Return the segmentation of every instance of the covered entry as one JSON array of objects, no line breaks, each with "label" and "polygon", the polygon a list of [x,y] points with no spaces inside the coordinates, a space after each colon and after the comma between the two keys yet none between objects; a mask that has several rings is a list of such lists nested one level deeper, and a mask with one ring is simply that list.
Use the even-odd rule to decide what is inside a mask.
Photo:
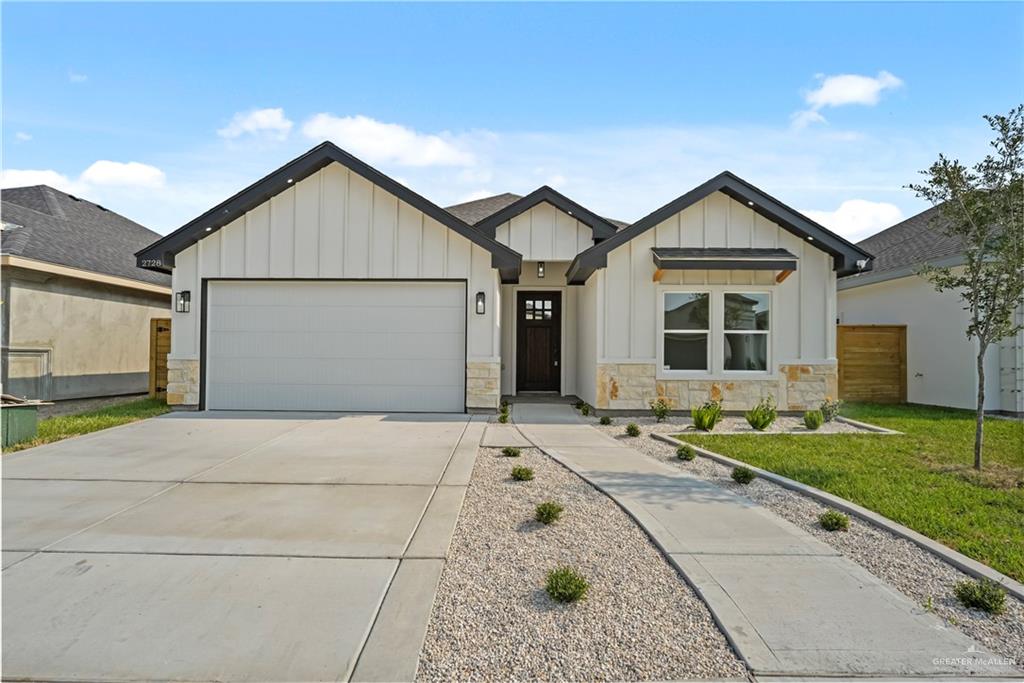
[{"label": "covered entry", "polygon": [[207,283],[203,361],[207,409],[357,411],[461,412],[465,410],[466,338],[466,286],[464,281],[368,281],[212,280]]}]

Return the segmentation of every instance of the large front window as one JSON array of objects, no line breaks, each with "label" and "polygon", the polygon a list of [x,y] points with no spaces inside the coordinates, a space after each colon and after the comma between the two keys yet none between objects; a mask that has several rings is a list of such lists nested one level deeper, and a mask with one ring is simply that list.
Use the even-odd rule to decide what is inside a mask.
[{"label": "large front window", "polygon": [[662,291],[661,302],[662,322],[660,356],[661,373],[677,373],[768,372],[769,366],[771,320],[770,315],[771,295],[768,291],[754,292],[732,291],[714,288],[709,291]]},{"label": "large front window", "polygon": [[768,367],[769,295],[765,293],[724,293],[724,369],[735,371],[766,371]]},{"label": "large front window", "polygon": [[667,370],[708,370],[708,358],[710,327],[709,293],[689,293],[673,292],[665,294],[664,303],[664,358],[663,367]]}]

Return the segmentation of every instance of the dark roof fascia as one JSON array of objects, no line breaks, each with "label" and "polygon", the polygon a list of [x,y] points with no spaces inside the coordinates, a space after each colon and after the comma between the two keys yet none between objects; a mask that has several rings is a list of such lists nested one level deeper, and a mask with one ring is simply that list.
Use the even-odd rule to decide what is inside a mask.
[{"label": "dark roof fascia", "polygon": [[140,267],[160,272],[171,272],[176,254],[228,224],[303,179],[312,175],[333,162],[337,162],[483,248],[492,254],[492,267],[500,271],[502,282],[513,283],[518,281],[522,258],[520,254],[492,239],[425,198],[329,142],[324,142],[283,166],[171,233],[163,237],[135,254]]},{"label": "dark roof fascia", "polygon": [[663,270],[784,270],[796,271],[798,258],[786,249],[737,248],[733,249],[713,248],[704,249],[696,248],[652,248],[652,257],[656,268]]},{"label": "dark roof fascia", "polygon": [[[842,291],[872,284],[876,284],[897,279],[918,275],[921,268],[924,264],[914,264],[881,271],[867,271],[842,277],[837,282],[837,290]],[[926,262],[936,267],[954,267],[964,265],[966,261],[966,257],[962,253],[933,261]]]},{"label": "dark roof fascia", "polygon": [[475,227],[491,238],[495,238],[497,227],[541,203],[546,202],[592,228],[594,240],[604,240],[616,234],[616,228],[613,224],[548,186],[543,186],[504,208],[476,223]]},{"label": "dark roof fascia", "polygon": [[[774,222],[793,234],[808,241],[834,257],[834,268],[840,276],[870,269],[871,254],[827,229],[731,173],[725,171],[672,201],[609,238],[578,254],[567,271],[567,281],[571,284],[583,284],[595,270],[606,267],[608,253],[718,190],[735,200],[748,205],[752,210]],[[858,269],[856,263],[861,260],[869,261],[864,269]]]}]

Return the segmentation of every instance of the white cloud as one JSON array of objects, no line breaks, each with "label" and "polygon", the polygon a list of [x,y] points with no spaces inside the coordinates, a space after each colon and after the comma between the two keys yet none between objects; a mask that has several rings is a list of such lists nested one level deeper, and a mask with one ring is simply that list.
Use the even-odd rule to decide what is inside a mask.
[{"label": "white cloud", "polygon": [[861,199],[850,199],[842,202],[835,211],[806,210],[802,213],[849,240],[856,242],[903,220],[904,214],[898,206],[887,202],[877,202]]},{"label": "white cloud", "polygon": [[340,117],[327,113],[318,113],[303,124],[302,132],[308,138],[314,140],[329,140],[370,163],[389,163],[401,166],[419,167],[436,166],[472,166],[475,162],[474,156],[465,150],[448,134],[425,134],[398,124],[381,122],[362,115]]},{"label": "white cloud", "polygon": [[791,116],[792,126],[796,129],[802,129],[813,123],[825,123],[826,119],[819,113],[822,108],[853,105],[872,106],[877,105],[883,92],[899,88],[904,85],[903,81],[891,73],[883,70],[874,77],[855,74],[843,74],[826,76],[820,73],[816,78],[821,82],[818,87],[805,93],[804,99],[810,109],[797,112]]},{"label": "white cloud", "polygon": [[165,173],[157,167],[137,162],[118,162],[106,160],[100,160],[95,162],[81,174],[80,181],[87,184],[132,187],[159,188],[165,184]]},{"label": "white cloud", "polygon": [[28,141],[32,140],[32,135],[26,132],[19,131],[14,134],[17,141]]},{"label": "white cloud", "polygon": [[495,192],[487,189],[482,189],[480,190],[475,190],[463,195],[454,201],[453,204],[459,204],[482,199],[500,194],[499,192]]},{"label": "white cloud", "polygon": [[218,135],[227,139],[234,139],[246,135],[261,136],[278,140],[286,140],[294,123],[286,117],[282,108],[264,108],[236,113],[229,124],[217,131]]},{"label": "white cloud", "polygon": [[82,73],[76,72],[73,70],[68,70],[68,78],[71,83],[83,83],[88,81],[88,76]]},{"label": "white cloud", "polygon": [[73,192],[76,188],[74,181],[56,171],[50,170],[5,169],[0,172],[0,187],[6,188],[39,185],[47,185],[66,192]]}]

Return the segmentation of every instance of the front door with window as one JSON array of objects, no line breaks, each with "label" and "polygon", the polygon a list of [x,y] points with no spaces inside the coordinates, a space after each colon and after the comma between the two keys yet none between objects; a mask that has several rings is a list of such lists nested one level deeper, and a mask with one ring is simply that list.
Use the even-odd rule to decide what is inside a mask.
[{"label": "front door with window", "polygon": [[517,307],[517,391],[560,391],[561,293],[557,292],[519,292]]}]

